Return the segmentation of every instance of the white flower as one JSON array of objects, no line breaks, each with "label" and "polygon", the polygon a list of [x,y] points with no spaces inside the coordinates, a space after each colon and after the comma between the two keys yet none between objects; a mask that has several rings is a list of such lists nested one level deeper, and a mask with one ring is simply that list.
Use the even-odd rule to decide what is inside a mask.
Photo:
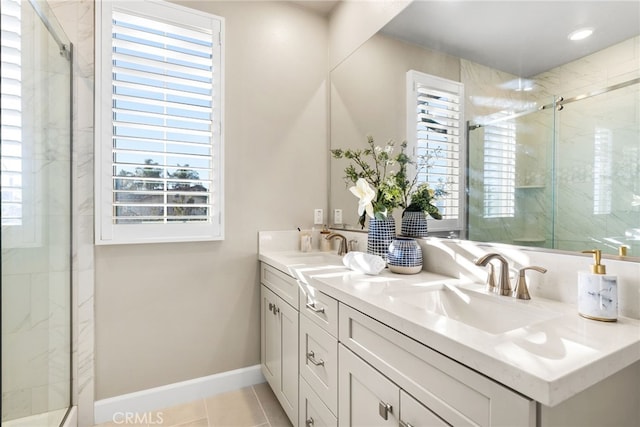
[{"label": "white flower", "polygon": [[349,188],[350,191],[359,199],[358,210],[358,214],[361,215],[366,211],[367,215],[372,218],[374,218],[374,215],[372,202],[375,197],[375,192],[364,178],[359,178],[356,183],[356,185]]}]

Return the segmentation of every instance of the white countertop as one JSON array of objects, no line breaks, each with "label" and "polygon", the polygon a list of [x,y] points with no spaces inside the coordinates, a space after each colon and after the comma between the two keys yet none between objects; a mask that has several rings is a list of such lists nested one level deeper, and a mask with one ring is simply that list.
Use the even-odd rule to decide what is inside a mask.
[{"label": "white countertop", "polygon": [[[640,359],[640,320],[619,317],[617,322],[602,322],[586,319],[578,315],[574,305],[538,298],[526,301],[495,295],[487,296],[499,298],[511,309],[525,307],[553,313],[552,318],[497,334],[492,334],[426,310],[418,305],[399,301],[398,295],[426,285],[448,283],[482,291],[482,286],[464,282],[460,279],[424,272],[414,275],[393,274],[387,270],[377,276],[366,275],[349,270],[341,264],[339,256],[332,262],[319,264],[320,256],[306,264],[298,251],[262,251],[259,259],[317,289],[439,352],[547,406],[554,406],[628,366]],[[506,313],[504,321],[509,323],[509,317]]]}]

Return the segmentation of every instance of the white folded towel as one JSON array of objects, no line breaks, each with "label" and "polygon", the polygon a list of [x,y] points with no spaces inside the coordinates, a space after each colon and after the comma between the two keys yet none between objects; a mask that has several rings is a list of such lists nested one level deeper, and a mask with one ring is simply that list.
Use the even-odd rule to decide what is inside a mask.
[{"label": "white folded towel", "polygon": [[343,258],[343,264],[347,267],[352,270],[371,275],[377,275],[386,267],[386,263],[382,257],[366,253],[354,251],[356,252],[348,252]]}]

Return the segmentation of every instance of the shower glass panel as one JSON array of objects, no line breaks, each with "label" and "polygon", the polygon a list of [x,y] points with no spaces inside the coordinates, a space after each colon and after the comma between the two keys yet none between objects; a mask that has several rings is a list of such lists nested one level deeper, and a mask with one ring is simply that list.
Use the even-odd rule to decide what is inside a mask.
[{"label": "shower glass panel", "polygon": [[616,253],[621,245],[626,245],[634,256],[640,255],[640,84],[636,83],[565,104],[563,109],[557,113],[556,180],[556,190],[555,248],[567,250],[580,250],[596,248],[608,253]]},{"label": "shower glass panel", "polygon": [[22,425],[57,426],[62,423],[70,405],[71,387],[71,155],[71,44],[60,28],[46,3],[33,1],[2,0],[2,85],[1,89],[2,237],[1,241],[2,259],[2,426]]},{"label": "shower glass panel", "polygon": [[470,240],[495,242],[576,251],[595,248],[610,254],[617,253],[620,246],[627,246],[628,253],[637,256],[640,252],[640,78],[558,102],[549,102],[544,108],[496,119],[487,123],[468,125],[469,158],[468,236]]},{"label": "shower glass panel", "polygon": [[514,114],[506,114],[482,125],[469,127],[468,140],[469,153],[468,162],[468,238],[472,240],[551,248],[553,243],[553,177],[551,173],[553,158],[554,110],[549,108]]}]

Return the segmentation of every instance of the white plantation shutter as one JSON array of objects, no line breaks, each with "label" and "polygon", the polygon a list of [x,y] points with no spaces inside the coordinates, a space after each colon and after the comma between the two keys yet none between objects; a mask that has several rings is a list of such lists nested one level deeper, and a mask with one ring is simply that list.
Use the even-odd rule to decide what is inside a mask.
[{"label": "white plantation shutter", "polygon": [[593,189],[593,215],[606,215],[611,214],[612,210],[613,178],[614,174],[613,151],[613,133],[611,129],[596,127],[594,136]]},{"label": "white plantation shutter", "polygon": [[461,83],[410,70],[407,74],[407,142],[413,153],[419,159],[424,155],[428,160],[428,168],[421,170],[418,182],[428,182],[431,188],[443,187],[447,194],[435,202],[444,220],[429,220],[429,229],[435,231],[463,229],[463,160],[461,156],[464,147],[463,108],[463,87]]},{"label": "white plantation shutter", "polygon": [[102,104],[99,109],[102,122],[100,136],[95,142],[101,154],[99,177],[103,189],[99,202],[101,209],[96,239],[99,244],[204,240],[215,240],[223,238],[222,205],[222,22],[220,18],[164,2],[152,1],[133,2],[102,2],[101,80]]},{"label": "white plantation shutter", "polygon": [[[484,218],[511,218],[515,216],[515,184],[516,140],[516,125],[514,119],[501,120],[484,126],[484,169],[483,173],[484,191]],[[503,112],[502,116],[511,116],[512,112]]]},{"label": "white plantation shutter", "polygon": [[0,114],[2,139],[1,144],[1,182],[2,204],[1,220],[2,226],[20,226],[23,222],[23,209],[22,114],[22,67],[21,54],[22,50],[21,33],[21,8],[19,0],[3,0],[1,16],[2,22],[1,51],[1,91]]}]

